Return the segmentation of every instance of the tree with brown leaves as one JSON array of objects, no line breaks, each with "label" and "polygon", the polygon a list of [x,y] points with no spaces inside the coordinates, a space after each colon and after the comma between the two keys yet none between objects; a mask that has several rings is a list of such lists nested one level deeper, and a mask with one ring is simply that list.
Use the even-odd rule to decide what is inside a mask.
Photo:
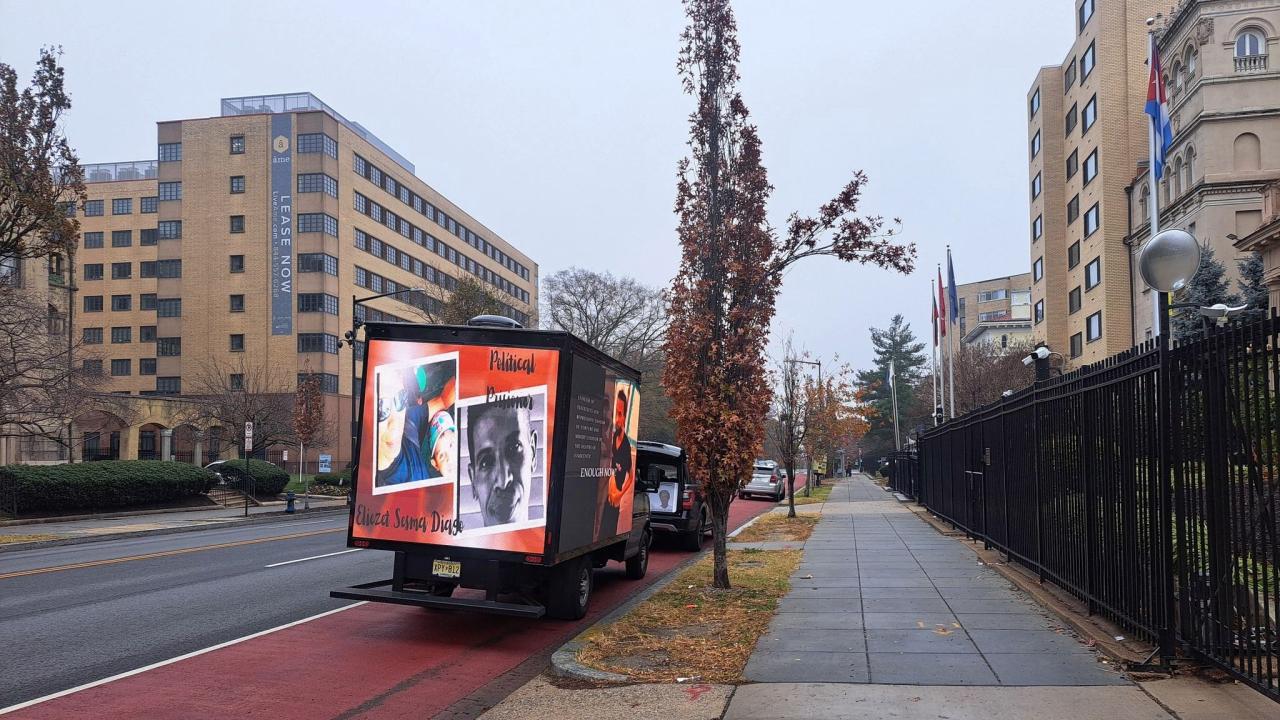
[{"label": "tree with brown leaves", "polygon": [[323,378],[320,374],[310,372],[309,365],[300,376],[294,398],[293,417],[293,430],[295,438],[299,445],[299,477],[305,470],[305,448],[326,442],[331,429],[326,420],[324,409]]},{"label": "tree with brown leaves", "polygon": [[728,0],[684,0],[688,23],[682,35],[677,65],[686,93],[694,97],[697,106],[690,116],[689,156],[679,163],[675,207],[682,258],[671,292],[665,385],[672,398],[680,442],[688,452],[690,474],[705,488],[712,511],[714,535],[714,587],[729,589],[726,547],[728,509],[761,447],[763,423],[771,397],[765,369],[765,352],[777,295],[785,269],[803,258],[824,255],[909,273],[915,260],[915,246],[898,244],[880,216],[856,216],[866,178],[861,172],[811,218],[792,213],[781,238],[767,223],[766,204],[772,189],[762,163],[760,139],[737,88],[739,48],[735,20]]}]

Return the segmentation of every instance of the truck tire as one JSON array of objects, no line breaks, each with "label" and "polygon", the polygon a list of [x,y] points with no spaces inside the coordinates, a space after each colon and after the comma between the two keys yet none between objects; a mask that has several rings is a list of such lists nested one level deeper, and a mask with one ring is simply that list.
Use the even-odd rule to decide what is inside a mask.
[{"label": "truck tire", "polygon": [[700,509],[697,526],[693,531],[687,532],[682,534],[680,539],[682,548],[687,551],[694,552],[698,552],[702,550],[705,536],[705,529],[708,524],[707,519],[707,511],[705,505]]},{"label": "truck tire", "polygon": [[439,597],[451,597],[456,587],[456,584],[445,582],[436,582],[431,585],[429,591],[432,596]]},{"label": "truck tire", "polygon": [[585,556],[565,562],[548,573],[546,590],[547,600],[547,615],[552,618],[566,620],[578,620],[585,616],[588,607],[593,584],[593,573],[590,556]]},{"label": "truck tire", "polygon": [[636,554],[626,560],[626,577],[633,580],[643,579],[646,575],[649,556],[649,547],[651,543],[651,532],[646,530],[641,541],[640,547]]}]

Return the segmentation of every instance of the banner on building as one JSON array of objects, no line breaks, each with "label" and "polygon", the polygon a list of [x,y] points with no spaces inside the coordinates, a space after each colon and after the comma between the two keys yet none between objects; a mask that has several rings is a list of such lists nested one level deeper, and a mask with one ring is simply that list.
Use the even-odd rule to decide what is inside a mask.
[{"label": "banner on building", "polygon": [[292,156],[292,115],[286,113],[271,115],[271,163],[270,172],[271,196],[271,335],[290,335],[293,331],[293,294],[292,290],[293,260]]}]

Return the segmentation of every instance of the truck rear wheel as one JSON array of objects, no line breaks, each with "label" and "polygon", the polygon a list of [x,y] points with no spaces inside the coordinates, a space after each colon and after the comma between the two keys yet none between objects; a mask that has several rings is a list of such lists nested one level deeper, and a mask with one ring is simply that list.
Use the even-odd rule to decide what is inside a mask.
[{"label": "truck rear wheel", "polygon": [[702,550],[705,535],[709,522],[706,508],[704,505],[700,510],[696,527],[694,530],[683,533],[680,538],[682,548],[687,551],[694,552],[698,552]]},{"label": "truck rear wheel", "polygon": [[644,578],[647,572],[647,567],[649,556],[649,547],[651,543],[651,537],[650,532],[646,530],[641,541],[640,547],[636,554],[626,560],[626,577],[633,580],[638,580]]},{"label": "truck rear wheel", "polygon": [[548,573],[546,590],[547,600],[547,615],[553,619],[576,620],[585,616],[588,607],[593,584],[593,572],[589,555],[565,562]]}]

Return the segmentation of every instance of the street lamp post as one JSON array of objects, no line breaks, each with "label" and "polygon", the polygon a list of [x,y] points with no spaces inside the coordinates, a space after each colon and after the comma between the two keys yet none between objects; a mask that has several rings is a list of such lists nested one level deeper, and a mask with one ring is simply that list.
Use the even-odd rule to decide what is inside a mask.
[{"label": "street lamp post", "polygon": [[[826,405],[826,395],[825,388],[822,377],[822,364],[820,360],[814,361],[804,360],[796,358],[792,358],[787,361],[794,363],[810,365],[816,365],[818,369],[818,375],[819,385],[822,395],[822,409],[825,415]],[[813,474],[811,471],[806,479],[806,496],[810,487],[814,481]],[[826,461],[829,465],[830,444],[828,439],[826,451]]]},{"label": "street lamp post", "polygon": [[344,340],[339,341],[340,345],[344,343],[353,349],[350,390],[351,397],[350,406],[350,430],[351,440],[350,463],[356,462],[355,453],[357,437],[357,423],[358,401],[356,390],[356,365],[357,359],[354,354],[357,332],[365,323],[356,321],[356,312],[359,305],[378,299],[416,292],[426,292],[424,288],[415,286],[359,298],[353,295],[352,300],[352,328],[346,335]]}]

